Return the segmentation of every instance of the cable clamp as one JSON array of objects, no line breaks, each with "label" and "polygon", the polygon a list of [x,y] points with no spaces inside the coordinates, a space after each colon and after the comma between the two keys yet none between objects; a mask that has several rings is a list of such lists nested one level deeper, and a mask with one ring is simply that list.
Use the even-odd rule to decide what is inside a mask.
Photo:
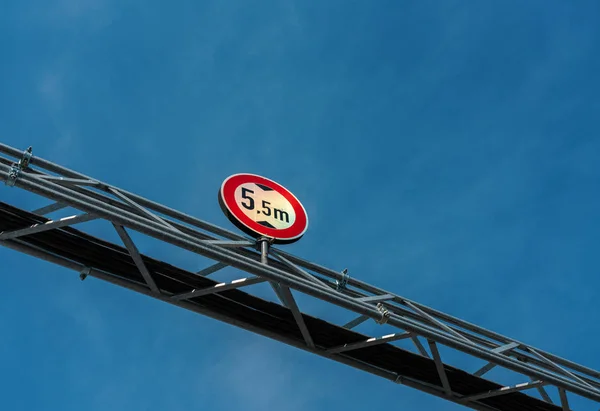
[{"label": "cable clamp", "polygon": [[347,283],[349,279],[348,270],[349,269],[345,269],[341,271],[342,276],[341,280],[337,280],[335,281],[336,285],[336,290],[339,291],[346,288]]},{"label": "cable clamp", "polygon": [[378,303],[377,305],[377,309],[381,314],[382,315],[381,319],[376,321],[378,324],[382,325],[387,323],[390,316],[389,312],[382,303]]},{"label": "cable clamp", "polygon": [[32,157],[32,146],[31,146],[26,150],[24,151],[21,159],[19,162],[19,166],[21,170],[24,169],[28,167],[31,161]]},{"label": "cable clamp", "polygon": [[17,163],[13,163],[10,170],[8,174],[8,177],[5,184],[10,187],[14,187],[20,173],[20,169]]},{"label": "cable clamp", "polygon": [[7,186],[14,187],[19,176],[21,171],[28,167],[31,161],[32,157],[32,148],[31,146],[26,150],[24,151],[22,157],[18,163],[13,163],[9,172],[7,181],[5,183]]}]

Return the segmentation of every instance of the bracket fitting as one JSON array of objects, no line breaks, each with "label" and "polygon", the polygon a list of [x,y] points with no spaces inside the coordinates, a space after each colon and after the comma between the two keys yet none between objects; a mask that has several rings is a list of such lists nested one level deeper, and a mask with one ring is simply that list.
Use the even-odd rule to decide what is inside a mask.
[{"label": "bracket fitting", "polygon": [[335,282],[336,286],[336,290],[339,291],[346,288],[346,287],[349,277],[347,268],[341,271],[342,276],[341,280],[336,280]]},{"label": "bracket fitting", "polygon": [[383,325],[387,323],[390,316],[390,313],[381,302],[377,304],[377,309],[381,314],[382,315],[381,319],[377,320],[376,322],[381,325]]},{"label": "bracket fitting", "polygon": [[263,242],[267,242],[270,246],[271,245],[273,244],[275,240],[273,238],[261,236],[262,237],[257,238],[255,243],[258,250],[259,249],[260,251],[260,247]]},{"label": "bracket fitting", "polygon": [[84,267],[81,271],[79,277],[81,281],[84,281],[90,273],[91,271],[92,270],[88,267]]},{"label": "bracket fitting", "polygon": [[32,157],[32,148],[31,146],[26,150],[24,151],[22,157],[18,163],[13,163],[9,172],[8,177],[5,184],[10,187],[14,187],[17,180],[22,170],[28,167],[31,161]]}]

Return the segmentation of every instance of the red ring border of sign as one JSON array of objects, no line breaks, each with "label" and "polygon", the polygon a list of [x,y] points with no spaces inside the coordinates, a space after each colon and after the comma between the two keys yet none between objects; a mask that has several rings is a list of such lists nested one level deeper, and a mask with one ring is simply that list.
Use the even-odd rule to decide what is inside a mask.
[{"label": "red ring border of sign", "polygon": [[[298,199],[287,189],[273,180],[255,174],[243,173],[238,173],[230,176],[224,180],[219,191],[219,203],[223,211],[233,224],[246,233],[254,237],[258,237],[262,236],[270,238],[276,243],[289,243],[297,241],[304,235],[308,227],[308,217],[305,209]],[[284,229],[273,229],[257,223],[248,217],[240,208],[235,201],[235,191],[239,185],[246,183],[255,183],[267,186],[275,190],[285,198],[292,206],[296,215],[296,219],[291,227]]]}]

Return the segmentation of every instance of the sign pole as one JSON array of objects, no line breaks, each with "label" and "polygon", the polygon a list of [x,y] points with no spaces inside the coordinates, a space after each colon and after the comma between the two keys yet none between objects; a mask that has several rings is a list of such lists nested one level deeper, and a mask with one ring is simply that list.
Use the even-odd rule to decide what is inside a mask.
[{"label": "sign pole", "polygon": [[268,265],[268,254],[270,246],[270,239],[269,239],[265,237],[262,237],[258,239],[259,245],[260,243],[261,257],[261,263],[267,265]]}]

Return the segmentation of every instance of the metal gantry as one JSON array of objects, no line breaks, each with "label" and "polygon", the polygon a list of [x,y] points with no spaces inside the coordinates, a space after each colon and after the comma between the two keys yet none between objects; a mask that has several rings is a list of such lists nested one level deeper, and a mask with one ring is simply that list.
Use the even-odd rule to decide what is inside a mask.
[{"label": "metal gantry", "polygon": [[[459,319],[349,276],[347,270],[336,271],[305,260],[273,247],[262,249],[256,240],[245,237],[108,184],[34,156],[31,148],[23,151],[0,143],[0,178],[7,186],[20,188],[52,200],[51,204],[33,211],[25,211],[0,202],[0,245],[37,257],[79,272],[81,279],[92,276],[186,309],[200,313],[316,354],[471,408],[484,411],[515,410],[569,410],[568,395],[578,395],[600,404],[600,373],[594,370]],[[212,259],[215,263],[195,274],[142,255],[127,231],[135,231]],[[301,312],[292,290],[343,308],[357,318],[342,325],[333,324]],[[70,226],[93,220],[105,220],[114,226],[123,245],[112,244],[88,235]],[[461,370],[444,363],[440,355],[439,344],[485,361],[487,365],[472,371]],[[485,379],[484,375],[496,366],[522,375],[521,383],[507,386]],[[281,304],[270,303],[244,292],[244,287],[263,282],[270,282]],[[398,331],[387,335],[370,337],[353,330],[367,320],[396,327]],[[226,267],[231,267],[247,272],[252,276],[225,283],[210,280],[208,276]],[[43,216],[64,208],[72,208],[80,212],[67,218],[52,220]],[[393,343],[402,340],[412,341],[416,352],[397,347]],[[551,386],[558,391],[558,400],[554,403],[547,391]],[[537,391],[539,398],[529,394]]]}]

